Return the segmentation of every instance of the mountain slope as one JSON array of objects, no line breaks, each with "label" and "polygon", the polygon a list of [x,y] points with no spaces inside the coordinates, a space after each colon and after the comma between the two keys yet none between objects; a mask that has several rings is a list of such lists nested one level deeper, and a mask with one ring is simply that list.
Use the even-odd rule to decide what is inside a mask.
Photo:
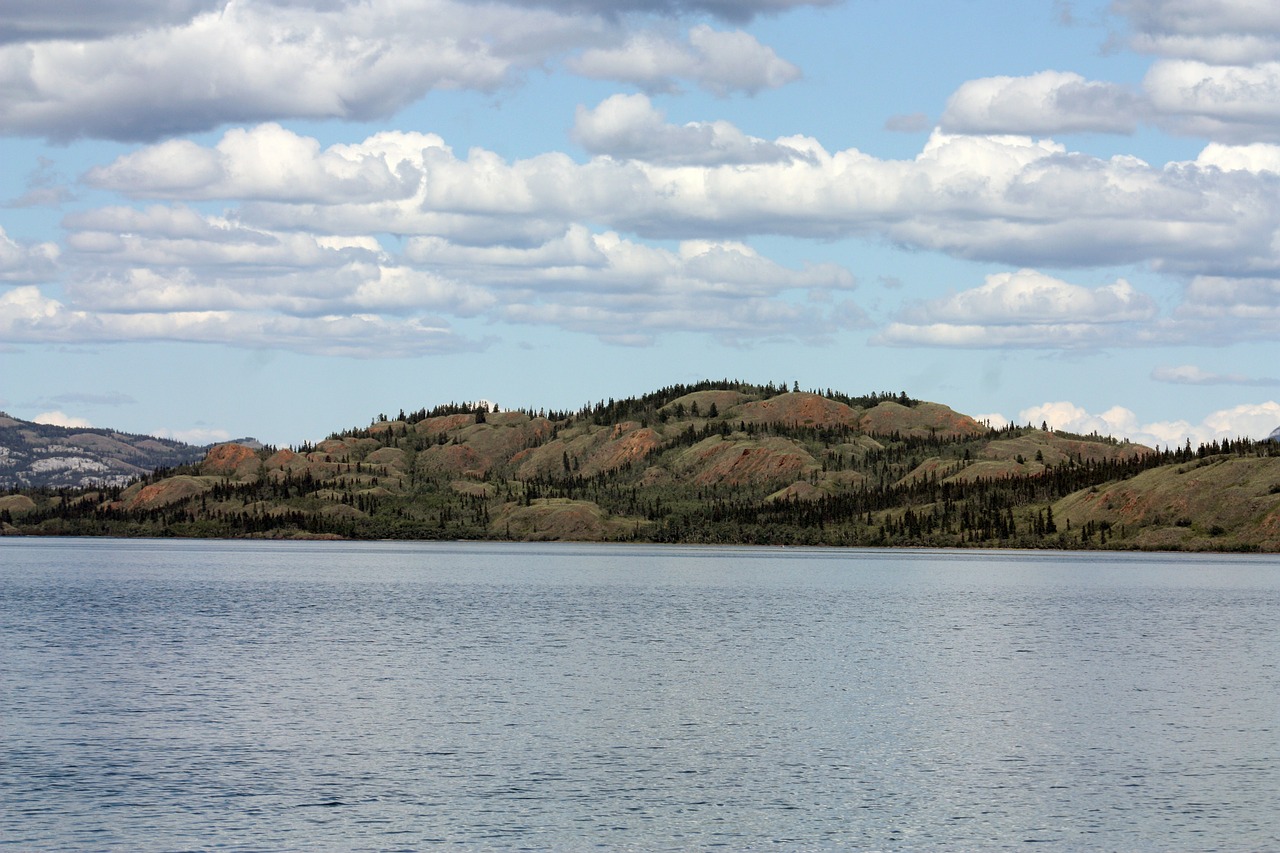
[{"label": "mountain slope", "polygon": [[207,448],[149,436],[128,434],[106,429],[70,428],[34,423],[13,418],[0,411],[0,488],[74,488],[121,485],[157,469],[192,463],[202,458]]}]

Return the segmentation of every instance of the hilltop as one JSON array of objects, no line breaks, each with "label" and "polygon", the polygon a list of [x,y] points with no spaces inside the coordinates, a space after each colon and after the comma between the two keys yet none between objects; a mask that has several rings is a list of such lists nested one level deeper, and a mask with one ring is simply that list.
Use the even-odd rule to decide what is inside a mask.
[{"label": "hilltop", "polygon": [[1025,425],[994,429],[944,405],[886,393],[858,396],[725,380],[669,387],[643,396],[592,403],[576,411],[498,410],[465,402],[375,418],[368,426],[343,430],[317,444],[279,450],[232,443],[211,447],[199,462],[156,472],[129,485],[58,493],[29,491],[0,498],[0,523],[7,532],[134,535],[390,538],[554,539],[765,544],[1280,550],[1280,444],[1246,441],[1163,451],[1098,435],[1082,436]]}]

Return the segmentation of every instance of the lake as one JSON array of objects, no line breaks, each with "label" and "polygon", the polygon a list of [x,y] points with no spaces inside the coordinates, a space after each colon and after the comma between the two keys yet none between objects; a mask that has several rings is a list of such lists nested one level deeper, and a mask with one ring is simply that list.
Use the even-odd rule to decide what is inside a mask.
[{"label": "lake", "polygon": [[416,850],[439,844],[466,849],[849,849],[1280,850],[1280,561],[1278,557],[465,543],[303,543],[0,538],[0,845],[20,849]]}]

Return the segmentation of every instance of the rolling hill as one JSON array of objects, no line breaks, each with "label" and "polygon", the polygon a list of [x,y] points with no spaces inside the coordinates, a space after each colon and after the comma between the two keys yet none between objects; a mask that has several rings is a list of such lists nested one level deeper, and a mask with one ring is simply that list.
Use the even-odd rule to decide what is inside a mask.
[{"label": "rolling hill", "polygon": [[1248,440],[1166,452],[1097,435],[1081,436],[1017,425],[997,430],[942,405],[889,394],[853,395],[724,381],[667,387],[640,397],[602,401],[573,412],[491,410],[486,406],[455,404],[375,419],[368,427],[346,429],[317,444],[284,449],[225,444],[210,448],[201,459],[124,485],[57,492],[27,490],[0,498],[0,524],[8,533],[282,537],[554,539],[802,545],[1280,550],[1280,444]]}]

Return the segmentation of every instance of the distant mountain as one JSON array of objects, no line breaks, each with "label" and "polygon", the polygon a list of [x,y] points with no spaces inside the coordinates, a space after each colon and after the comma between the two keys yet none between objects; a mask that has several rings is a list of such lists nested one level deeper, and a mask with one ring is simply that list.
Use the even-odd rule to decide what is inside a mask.
[{"label": "distant mountain", "polygon": [[232,443],[214,446],[199,460],[130,485],[64,496],[33,492],[0,496],[0,533],[301,538],[567,540],[793,545],[1165,549],[1280,551],[1280,443],[1240,440],[1162,451],[1112,438],[1014,426],[995,429],[940,404],[887,393],[858,396],[725,381],[673,386],[639,397],[598,402],[573,412],[539,410],[495,411],[485,404],[451,404],[374,420],[369,426],[345,430],[318,444],[279,450]]},{"label": "distant mountain", "polygon": [[193,463],[203,458],[208,448],[149,436],[129,434],[108,429],[72,428],[40,424],[14,418],[0,411],[0,488],[74,488],[120,486],[158,469]]},{"label": "distant mountain", "polygon": [[1267,440],[1276,442],[1280,442],[1280,427],[1278,427],[1270,433]]}]

